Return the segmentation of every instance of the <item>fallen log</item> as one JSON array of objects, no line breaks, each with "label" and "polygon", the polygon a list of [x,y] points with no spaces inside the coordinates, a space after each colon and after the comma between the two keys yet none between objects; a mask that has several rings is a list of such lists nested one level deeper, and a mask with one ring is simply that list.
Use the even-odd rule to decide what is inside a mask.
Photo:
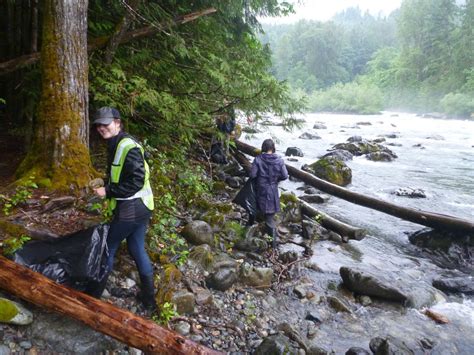
[{"label": "fallen log", "polygon": [[366,231],[363,229],[355,227],[343,222],[336,219],[316,209],[306,202],[300,199],[299,200],[302,212],[302,213],[310,217],[318,217],[319,215],[318,221],[322,226],[350,239],[361,240],[365,237]]},{"label": "fallen log", "polygon": [[140,317],[134,314],[67,287],[57,284],[44,276],[14,262],[0,255],[0,288],[29,302],[56,312],[69,316],[82,322],[94,329],[110,336],[124,343],[139,349],[147,353],[158,354],[220,354],[220,353],[189,340],[178,334],[159,326],[152,321]]},{"label": "fallen log", "polygon": [[[354,192],[323,180],[309,173],[300,170],[287,164],[286,166],[290,175],[322,191],[343,199],[352,203],[360,205],[412,222],[436,229],[445,230],[449,230],[466,233],[470,233],[474,232],[474,222],[443,214],[434,213],[401,206],[369,196]],[[237,148],[246,154],[256,156],[258,152],[257,148],[237,140],[235,142]]]},{"label": "fallen log", "polygon": [[[358,228],[352,226],[336,219],[316,209],[304,201],[298,198],[302,212],[308,216],[313,218],[319,216],[319,222],[322,226],[350,239],[362,240],[365,235],[365,230]],[[241,153],[233,148],[232,152],[234,156],[248,174],[250,173],[251,165],[250,161]]]}]

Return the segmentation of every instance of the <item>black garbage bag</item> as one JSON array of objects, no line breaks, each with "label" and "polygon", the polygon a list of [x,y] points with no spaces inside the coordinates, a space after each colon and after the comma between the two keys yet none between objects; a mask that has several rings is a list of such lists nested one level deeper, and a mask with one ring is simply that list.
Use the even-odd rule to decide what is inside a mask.
[{"label": "black garbage bag", "polygon": [[108,252],[106,241],[109,229],[109,225],[99,225],[58,238],[41,241],[35,241],[28,243],[14,255],[14,261],[44,275],[45,276],[59,283],[90,294],[94,294],[95,288],[100,287],[101,281],[106,280],[107,272],[106,263]]},{"label": "black garbage bag", "polygon": [[233,202],[241,206],[251,215],[256,216],[258,208],[257,205],[256,188],[256,184],[254,179],[249,178],[241,189],[234,198]]}]

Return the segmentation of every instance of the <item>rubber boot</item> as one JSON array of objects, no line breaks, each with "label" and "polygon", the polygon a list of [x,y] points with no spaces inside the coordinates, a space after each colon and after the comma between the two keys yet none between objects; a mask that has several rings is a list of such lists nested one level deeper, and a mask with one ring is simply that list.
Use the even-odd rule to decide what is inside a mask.
[{"label": "rubber boot", "polygon": [[146,311],[151,312],[155,312],[157,309],[157,307],[155,298],[154,279],[153,273],[149,275],[140,275],[141,285],[141,291],[138,297],[145,307]]},{"label": "rubber boot", "polygon": [[105,290],[108,278],[108,274],[103,277],[101,281],[94,281],[89,283],[85,292],[95,298],[100,299],[102,294]]}]

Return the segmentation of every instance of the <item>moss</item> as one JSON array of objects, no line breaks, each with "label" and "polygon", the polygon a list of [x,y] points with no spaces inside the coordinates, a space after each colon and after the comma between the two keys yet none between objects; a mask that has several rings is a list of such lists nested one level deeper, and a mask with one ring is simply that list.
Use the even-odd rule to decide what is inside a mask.
[{"label": "moss", "polygon": [[298,203],[298,199],[297,196],[290,192],[286,192],[281,194],[280,199],[281,203],[287,205],[291,203],[295,203],[294,204]]},{"label": "moss", "polygon": [[213,190],[217,192],[225,191],[226,185],[223,181],[217,181],[213,183]]},{"label": "moss", "polygon": [[37,181],[38,186],[41,187],[46,188],[50,188],[52,187],[52,183],[51,179],[47,178],[42,178]]},{"label": "moss", "polygon": [[160,276],[160,279],[158,285],[156,297],[157,304],[160,306],[166,302],[170,302],[174,293],[182,279],[182,274],[179,270],[175,265],[170,263],[164,265],[164,269]]},{"label": "moss", "polygon": [[328,158],[323,158],[314,163],[309,166],[313,173],[320,178],[340,186],[344,186],[351,182],[352,176],[351,170],[347,166],[344,162],[336,158],[332,157],[326,157]]},{"label": "moss", "polygon": [[16,306],[10,301],[6,299],[0,298],[0,322],[8,322],[16,316],[19,312]]},{"label": "moss", "polygon": [[215,205],[215,206],[217,210],[218,211],[224,214],[228,214],[229,213],[233,210],[232,205],[233,204],[227,203],[222,203]]},{"label": "moss", "polygon": [[16,224],[10,222],[2,219],[0,219],[0,227],[1,237],[0,239],[6,239],[3,237],[18,237],[22,235],[26,235],[30,234],[28,232],[23,226]]}]

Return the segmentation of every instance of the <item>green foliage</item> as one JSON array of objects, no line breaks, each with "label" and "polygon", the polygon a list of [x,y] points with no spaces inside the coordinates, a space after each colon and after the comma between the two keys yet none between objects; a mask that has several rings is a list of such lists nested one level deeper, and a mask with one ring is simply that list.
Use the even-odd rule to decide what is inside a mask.
[{"label": "green foliage", "polygon": [[179,315],[176,309],[176,305],[170,302],[165,302],[161,305],[159,315],[154,315],[152,316],[152,320],[157,324],[166,326],[171,319]]},{"label": "green foliage", "polygon": [[473,93],[466,94],[462,93],[450,93],[445,95],[441,101],[441,104],[445,112],[451,115],[459,117],[471,117],[474,113],[474,99]]},{"label": "green foliage", "polygon": [[367,114],[374,114],[380,112],[383,108],[383,94],[376,86],[364,84],[352,83],[346,84],[337,84],[325,91],[314,91],[309,98],[309,109],[313,112],[322,111]]},{"label": "green foliage", "polygon": [[15,305],[9,300],[2,298],[0,298],[0,322],[8,322],[16,316],[19,312],[19,311]]},{"label": "green foliage", "polygon": [[3,252],[4,255],[11,255],[15,253],[18,250],[22,248],[24,244],[31,240],[31,238],[25,235],[21,235],[20,237],[14,237],[3,240],[1,244],[2,244]]},{"label": "green foliage", "polygon": [[34,180],[35,178],[34,176],[30,176],[19,182],[18,186],[16,188],[14,193],[10,196],[0,195],[0,201],[3,206],[2,210],[5,215],[9,215],[13,208],[23,203],[32,196],[34,189],[38,188],[38,187]]}]

